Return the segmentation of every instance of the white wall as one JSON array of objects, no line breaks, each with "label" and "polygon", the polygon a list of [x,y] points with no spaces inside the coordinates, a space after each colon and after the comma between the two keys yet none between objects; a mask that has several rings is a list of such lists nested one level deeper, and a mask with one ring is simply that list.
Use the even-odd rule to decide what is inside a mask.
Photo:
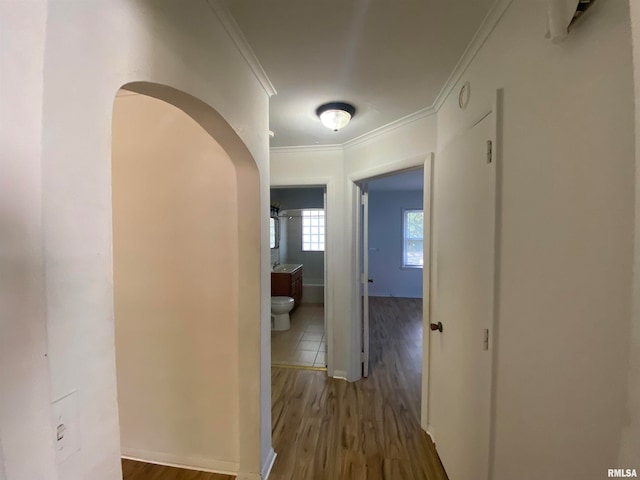
[{"label": "white wall", "polygon": [[471,83],[471,102],[464,113],[456,106],[459,83],[438,113],[439,150],[490,107],[497,88],[504,88],[501,167],[499,172],[500,228],[496,406],[493,470],[493,480],[560,478],[598,479],[617,464],[621,431],[628,418],[625,408],[629,351],[633,230],[634,166],[633,93],[628,2],[617,0],[597,1],[562,44],[554,45],[544,38],[544,9],[539,2],[514,1],[461,79]]},{"label": "white wall", "polygon": [[[15,347],[2,349],[2,363],[12,367],[3,377],[0,425],[7,480],[44,478],[114,480],[121,477],[114,350],[111,236],[111,195],[110,158],[112,106],[115,92],[127,82],[145,80],[168,85],[198,97],[214,108],[210,128],[234,161],[240,185],[253,186],[239,192],[239,207],[245,214],[245,223],[239,224],[240,278],[244,288],[239,299],[239,361],[228,367],[237,371],[240,381],[239,456],[241,478],[256,478],[270,456],[269,293],[259,285],[268,285],[268,96],[219,21],[205,1],[190,2],[113,0],[108,2],[50,0],[46,3],[2,2],[3,30],[15,44],[2,58],[0,70],[11,77],[10,89],[2,88],[3,112],[17,112],[8,133],[18,155],[3,156],[3,170],[13,173],[16,193],[1,203],[24,228],[13,228],[15,253],[9,258],[22,260],[7,278],[7,283],[20,289],[10,295],[18,300],[9,324],[3,322],[1,338]],[[50,401],[77,390],[80,451],[54,468]],[[51,371],[46,373],[47,352]],[[46,281],[46,296],[41,282]]]},{"label": "white wall", "polygon": [[435,114],[426,114],[408,123],[399,122],[349,143],[345,145],[345,171],[348,177],[367,178],[409,167],[423,164],[428,154],[435,151],[437,138],[437,118]]},{"label": "white wall", "polygon": [[620,467],[640,469],[638,454],[640,450],[640,383],[638,379],[640,375],[640,194],[640,144],[638,140],[640,136],[640,102],[636,101],[640,93],[640,4],[630,1],[633,44],[633,56],[635,87],[635,137],[636,141],[635,180],[635,237],[634,241],[633,306],[631,321],[631,332],[629,336],[630,353],[629,358],[629,366],[627,370],[627,396],[626,415],[618,458],[618,466]]},{"label": "white wall", "polygon": [[0,479],[57,479],[52,435],[45,304],[43,258],[41,164],[42,142],[42,91],[47,1],[16,1],[0,1],[0,133],[0,272],[0,417]]},{"label": "white wall", "polygon": [[408,209],[423,209],[423,196],[422,191],[369,191],[369,277],[374,281],[369,286],[369,296],[383,296],[417,298],[423,298],[423,268],[403,268],[403,210]]},{"label": "white wall", "polygon": [[344,191],[342,187],[343,169],[343,153],[341,148],[284,148],[271,150],[270,165],[271,186],[282,186],[326,185],[327,193],[325,254],[327,258],[327,278],[325,278],[326,315],[329,320],[325,334],[329,339],[327,365],[329,375],[344,378],[349,377],[349,369],[351,330],[349,297],[344,294],[340,280],[348,272],[347,255],[341,234],[344,220]]},{"label": "white wall", "polygon": [[238,472],[239,451],[238,438],[239,412],[238,375],[227,366],[238,362],[238,212],[236,178],[233,162],[216,141],[199,125],[179,109],[158,99],[136,94],[116,97],[114,108],[112,162],[113,213],[114,299],[118,400],[122,451],[124,455],[148,461],[169,463],[232,472]]}]

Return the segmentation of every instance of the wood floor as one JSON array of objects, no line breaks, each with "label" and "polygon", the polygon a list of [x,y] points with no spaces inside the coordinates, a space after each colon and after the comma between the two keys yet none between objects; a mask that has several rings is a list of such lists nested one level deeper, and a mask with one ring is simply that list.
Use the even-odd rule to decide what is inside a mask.
[{"label": "wood floor", "polygon": [[237,477],[228,475],[200,472],[156,465],[122,459],[123,480],[233,480]]},{"label": "wood floor", "polygon": [[[419,426],[421,385],[422,300],[373,297],[371,301],[371,358],[369,378],[354,383],[328,378],[325,372],[272,367],[273,445],[278,455],[269,479],[274,480],[448,480],[430,440]],[[124,480],[230,480],[231,476],[200,473],[123,461]]]},{"label": "wood floor", "polygon": [[371,368],[369,378],[353,383],[327,378],[325,373],[272,367],[273,433],[274,450],[279,453],[269,480],[447,480],[430,438],[420,429],[421,355],[422,331],[421,300],[373,297],[371,301]]}]

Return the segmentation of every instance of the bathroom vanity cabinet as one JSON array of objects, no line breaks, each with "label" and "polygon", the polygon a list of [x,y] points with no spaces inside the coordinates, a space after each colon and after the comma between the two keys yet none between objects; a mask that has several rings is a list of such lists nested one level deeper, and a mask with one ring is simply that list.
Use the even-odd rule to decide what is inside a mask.
[{"label": "bathroom vanity cabinet", "polygon": [[271,274],[271,296],[287,296],[293,298],[295,303],[294,309],[299,305],[302,299],[302,265],[299,265],[290,271],[279,272],[274,270]]}]

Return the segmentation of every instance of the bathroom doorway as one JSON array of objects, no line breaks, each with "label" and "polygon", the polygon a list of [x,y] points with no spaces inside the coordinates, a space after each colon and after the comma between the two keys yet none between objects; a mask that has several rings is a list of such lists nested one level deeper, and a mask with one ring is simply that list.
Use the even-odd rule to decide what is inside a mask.
[{"label": "bathroom doorway", "polygon": [[326,186],[306,186],[302,187],[271,187],[271,281],[272,315],[271,346],[272,366],[320,370],[327,370],[326,301]]}]

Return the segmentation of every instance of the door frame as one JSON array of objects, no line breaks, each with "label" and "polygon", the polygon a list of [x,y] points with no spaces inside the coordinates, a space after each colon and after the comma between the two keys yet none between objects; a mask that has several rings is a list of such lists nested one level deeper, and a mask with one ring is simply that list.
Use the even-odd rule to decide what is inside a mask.
[{"label": "door frame", "polygon": [[[488,470],[487,479],[493,478],[495,454],[495,426],[496,416],[497,362],[499,345],[498,336],[500,312],[499,313],[502,216],[502,193],[503,175],[502,154],[503,138],[502,134],[503,110],[503,89],[496,89],[489,106],[478,115],[465,122],[461,122],[461,127],[455,136],[444,146],[438,146],[438,153],[458,139],[459,136],[473,128],[489,115],[493,113],[492,148],[492,160],[495,164],[496,171],[495,188],[494,243],[494,263],[493,314],[490,326],[489,340],[491,347],[490,389]],[[426,362],[423,357],[422,421],[421,426],[435,443],[436,439],[429,425],[429,375],[430,363],[428,358]],[[432,296],[437,295],[437,274],[430,264],[430,283],[434,288],[430,289],[430,310]],[[423,353],[429,352],[431,331],[425,322],[423,341]],[[431,228],[429,234],[430,240],[431,256],[437,255],[437,251],[432,247]],[[437,153],[432,164],[431,179],[432,183],[436,167],[435,160]],[[433,196],[430,200],[430,208],[433,208]],[[432,220],[433,209],[430,213],[430,223]]]},{"label": "door frame", "polygon": [[334,308],[333,289],[332,289],[335,269],[332,263],[333,259],[334,246],[332,237],[329,233],[330,228],[328,219],[334,210],[335,199],[336,195],[336,187],[334,181],[329,177],[320,177],[307,180],[297,180],[290,181],[284,180],[270,183],[270,188],[324,188],[324,192],[323,196],[325,216],[325,240],[324,263],[324,321],[326,348],[326,362],[327,374],[330,378],[334,376],[333,339],[334,325],[333,320],[336,315],[330,315]]},{"label": "door frame", "polygon": [[[415,157],[353,172],[347,176],[348,182],[351,192],[351,206],[350,210],[353,230],[351,244],[354,260],[351,271],[352,299],[351,297],[352,313],[351,321],[352,331],[350,381],[356,381],[362,377],[362,364],[360,357],[362,343],[363,339],[361,294],[361,274],[362,268],[359,250],[362,231],[362,223],[360,218],[361,200],[361,191],[360,184],[375,179],[423,167],[424,176],[423,193],[423,211],[429,213],[428,225],[429,235],[424,237],[423,252],[424,263],[423,268],[423,336],[422,363],[422,377],[423,391],[428,379],[428,368],[426,368],[428,359],[428,337],[425,337],[430,321],[431,240],[430,238],[431,220],[432,172],[435,153],[431,152],[424,156]],[[426,406],[423,393],[421,417],[421,425],[426,431]]]}]

